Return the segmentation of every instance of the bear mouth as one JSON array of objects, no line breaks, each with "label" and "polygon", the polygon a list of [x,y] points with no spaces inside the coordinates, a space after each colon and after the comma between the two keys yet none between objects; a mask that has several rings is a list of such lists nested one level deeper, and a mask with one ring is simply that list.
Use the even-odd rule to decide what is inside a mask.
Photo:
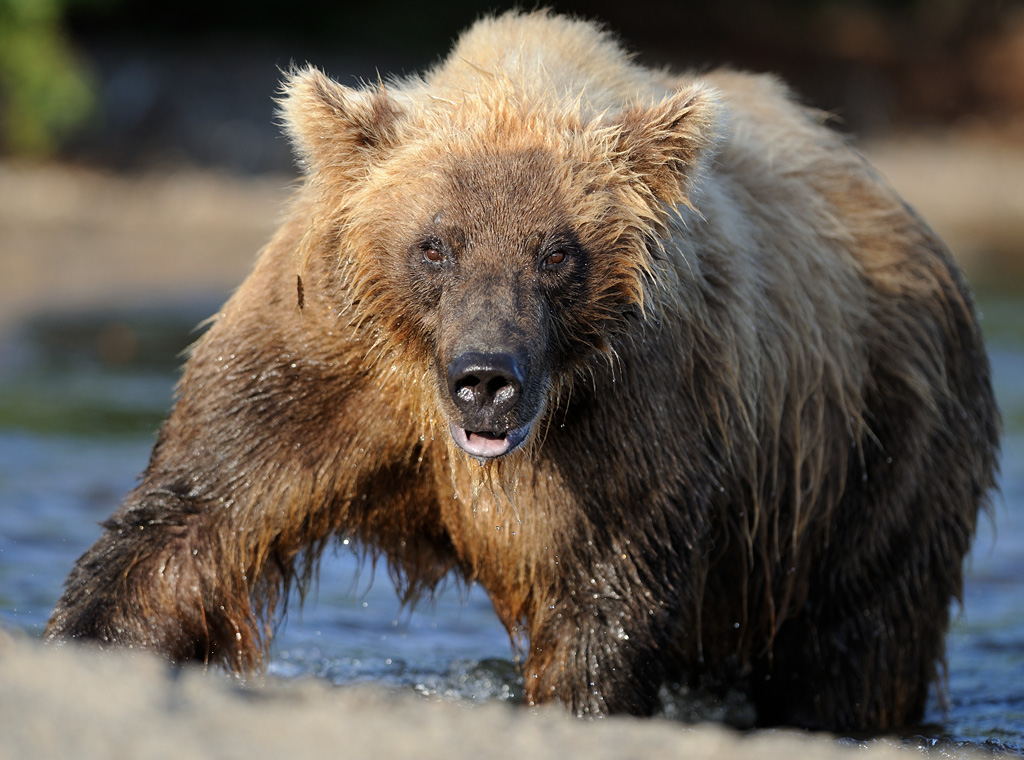
[{"label": "bear mouth", "polygon": [[526,440],[530,429],[529,425],[497,434],[490,431],[470,431],[454,423],[450,423],[450,432],[456,444],[467,453],[481,461],[492,459],[508,454],[517,448]]}]

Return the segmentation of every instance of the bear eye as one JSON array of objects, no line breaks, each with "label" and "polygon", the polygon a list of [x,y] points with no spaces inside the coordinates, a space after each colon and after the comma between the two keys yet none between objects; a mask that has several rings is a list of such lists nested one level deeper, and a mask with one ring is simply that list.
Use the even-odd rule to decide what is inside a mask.
[{"label": "bear eye", "polygon": [[570,258],[570,254],[563,248],[558,248],[545,255],[542,261],[542,267],[547,270],[556,270],[562,267]]},{"label": "bear eye", "polygon": [[443,264],[447,261],[446,249],[435,239],[428,239],[421,243],[419,247],[422,257],[423,262],[435,266],[439,266]]}]

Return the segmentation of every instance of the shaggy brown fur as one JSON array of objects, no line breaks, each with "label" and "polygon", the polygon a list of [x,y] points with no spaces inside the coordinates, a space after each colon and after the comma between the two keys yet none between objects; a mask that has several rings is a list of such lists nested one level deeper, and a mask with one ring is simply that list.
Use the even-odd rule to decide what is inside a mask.
[{"label": "shaggy brown fur", "polygon": [[401,592],[412,597],[454,571],[486,588],[510,633],[527,636],[526,695],[530,703],[559,700],[576,714],[651,713],[666,679],[746,689],[762,722],[879,730],[918,720],[942,660],[950,603],[961,592],[961,564],[994,478],[998,423],[986,360],[966,284],[943,245],[858,156],[770,78],[719,71],[697,80],[639,68],[603,32],[583,22],[537,13],[483,20],[465,35],[447,60],[424,76],[360,91],[340,86],[312,68],[295,72],[286,83],[283,113],[307,175],[286,220],[247,279],[194,349],[143,479],[75,567],[49,624],[49,639],[93,639],[246,670],[262,665],[269,617],[290,583],[308,578],[324,545],[345,535],[386,556]]}]

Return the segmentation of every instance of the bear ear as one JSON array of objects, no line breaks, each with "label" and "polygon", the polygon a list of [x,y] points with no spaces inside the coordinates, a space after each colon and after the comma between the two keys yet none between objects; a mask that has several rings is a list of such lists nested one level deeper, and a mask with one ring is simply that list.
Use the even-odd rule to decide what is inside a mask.
[{"label": "bear ear", "polygon": [[282,87],[283,96],[279,102],[285,132],[291,139],[303,168],[308,174],[325,169],[338,169],[350,174],[360,166],[368,163],[397,140],[397,126],[403,116],[400,109],[385,92],[383,86],[371,91],[357,90],[338,84],[313,66],[290,72]]},{"label": "bear ear", "polygon": [[719,100],[717,92],[708,86],[698,83],[677,92],[653,106],[633,106],[618,114],[612,121],[616,131],[617,151],[621,161],[625,162],[627,171],[643,185],[657,200],[672,204],[689,204],[689,188],[715,151],[719,129]]}]

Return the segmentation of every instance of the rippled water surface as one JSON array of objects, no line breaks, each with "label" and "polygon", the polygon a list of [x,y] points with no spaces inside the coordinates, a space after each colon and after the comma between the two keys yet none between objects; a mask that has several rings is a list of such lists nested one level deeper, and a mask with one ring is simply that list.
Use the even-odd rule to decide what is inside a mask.
[{"label": "rippled water surface", "polygon": [[[36,322],[0,346],[0,624],[39,633],[73,562],[99,535],[98,522],[111,513],[145,465],[157,425],[169,408],[178,352],[196,336],[189,331],[205,312],[185,309],[173,311],[98,315]],[[275,642],[271,672],[284,676],[314,674],[340,684],[368,681],[461,700],[515,700],[522,694],[513,649],[481,589],[455,585],[411,611],[400,607],[384,568],[373,568],[344,547],[324,557],[320,579],[301,608],[295,599]],[[949,707],[932,704],[924,741],[1008,749],[1024,756],[1024,301],[991,299],[982,301],[999,398],[1005,421],[1001,482],[992,520],[983,520],[970,562],[964,608],[949,639]],[[714,717],[722,706],[697,705],[694,713]],[[690,708],[675,706],[669,712],[686,717]]]}]

